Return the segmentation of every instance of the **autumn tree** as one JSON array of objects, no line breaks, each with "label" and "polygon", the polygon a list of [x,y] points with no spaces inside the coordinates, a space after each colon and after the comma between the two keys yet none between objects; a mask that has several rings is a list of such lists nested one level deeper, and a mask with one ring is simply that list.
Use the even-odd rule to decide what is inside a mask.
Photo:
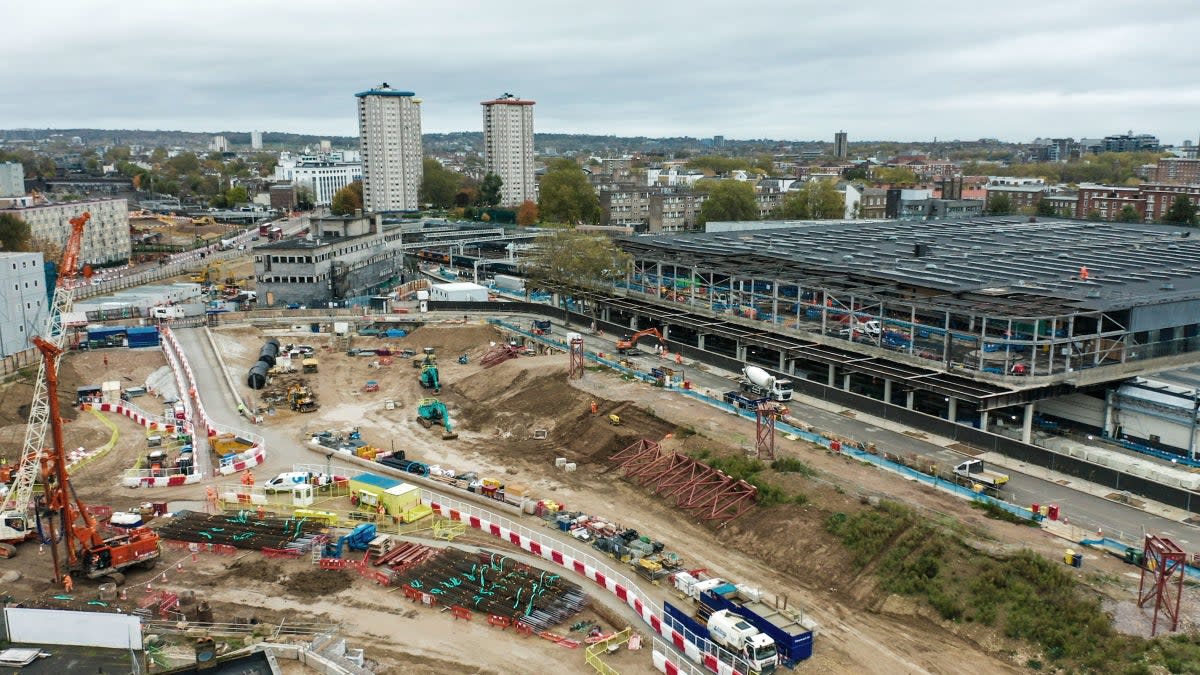
[{"label": "autumn tree", "polygon": [[832,181],[826,180],[809,180],[799,189],[788,194],[773,215],[785,219],[831,219],[842,218],[845,213],[845,199],[843,194],[837,190]]},{"label": "autumn tree", "polygon": [[358,210],[363,209],[363,185],[361,180],[356,180],[339,189],[332,197],[330,210],[333,215],[352,215]]},{"label": "autumn tree", "polygon": [[9,213],[0,213],[0,250],[11,252],[30,251],[33,243],[31,229],[28,223],[15,214]]},{"label": "autumn tree", "polygon": [[529,282],[527,286],[547,289],[566,294],[609,285],[615,280],[624,278],[633,259],[605,235],[581,232],[565,228],[555,232],[551,235],[537,238],[533,252],[525,260],[525,274]]},{"label": "autumn tree", "polygon": [[502,179],[498,175],[489,172],[485,176],[480,185],[480,206],[491,207],[497,206],[501,200]]},{"label": "autumn tree", "polygon": [[539,214],[537,204],[531,200],[526,200],[520,206],[517,213],[517,224],[524,226],[534,225],[538,220]]},{"label": "autumn tree", "polygon": [[579,166],[570,159],[561,158],[551,162],[541,180],[538,209],[543,220],[547,221],[567,223],[599,223],[602,212],[596,192]]},{"label": "autumn tree", "polygon": [[880,167],[875,170],[874,175],[875,181],[879,183],[894,184],[909,184],[918,182],[919,178],[913,170],[906,167]]},{"label": "autumn tree", "polygon": [[701,225],[714,221],[735,221],[758,220],[759,216],[757,204],[753,188],[749,183],[735,180],[710,181],[703,180],[697,183],[697,189],[707,193],[697,219],[697,224]]},{"label": "autumn tree", "polygon": [[1164,215],[1163,222],[1167,223],[1193,226],[1197,226],[1197,207],[1187,195],[1181,194],[1176,196],[1172,203]]}]

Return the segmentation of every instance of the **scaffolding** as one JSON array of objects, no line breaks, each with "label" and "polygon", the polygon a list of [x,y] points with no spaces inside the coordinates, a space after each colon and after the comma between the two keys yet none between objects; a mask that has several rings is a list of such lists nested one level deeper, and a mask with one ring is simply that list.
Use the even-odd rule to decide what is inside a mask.
[{"label": "scaffolding", "polygon": [[1156,634],[1160,611],[1170,622],[1169,630],[1174,631],[1178,628],[1180,605],[1187,555],[1174,541],[1169,538],[1146,534],[1143,553],[1144,557],[1139,585],[1138,608],[1144,608],[1153,600],[1154,606],[1151,631],[1152,638]]},{"label": "scaffolding", "polygon": [[610,461],[617,464],[623,476],[651,489],[656,495],[673,504],[677,508],[690,511],[701,519],[717,522],[723,525],[742,515],[754,507],[757,501],[757,488],[743,480],[736,480],[724,473],[687,455],[663,449],[659,443],[642,439],[611,457]]}]

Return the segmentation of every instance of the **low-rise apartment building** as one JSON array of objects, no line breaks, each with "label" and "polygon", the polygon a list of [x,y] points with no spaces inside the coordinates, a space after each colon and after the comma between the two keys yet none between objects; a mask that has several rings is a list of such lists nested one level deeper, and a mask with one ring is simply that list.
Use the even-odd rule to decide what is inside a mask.
[{"label": "low-rise apartment building", "polygon": [[0,358],[32,347],[31,337],[42,334],[49,312],[49,305],[42,252],[0,252]]},{"label": "low-rise apartment building", "polygon": [[70,220],[87,211],[92,215],[85,228],[80,253],[80,263],[96,266],[110,266],[128,261],[131,253],[131,243],[129,235],[129,213],[126,199],[97,199],[62,203],[35,205],[22,208],[6,209],[2,212],[14,214],[29,224],[33,240],[49,243],[61,248],[66,242],[71,230]]}]

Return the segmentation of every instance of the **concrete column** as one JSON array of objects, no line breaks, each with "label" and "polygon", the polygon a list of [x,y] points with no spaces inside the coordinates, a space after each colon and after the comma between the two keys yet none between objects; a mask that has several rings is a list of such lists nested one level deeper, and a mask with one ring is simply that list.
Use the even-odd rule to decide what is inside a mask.
[{"label": "concrete column", "polygon": [[909,390],[906,395],[906,408],[910,410],[914,410],[915,398],[915,390]]},{"label": "concrete column", "polygon": [[787,372],[788,369],[787,364],[787,360],[783,351],[780,351],[779,358],[779,364],[778,368],[780,371]]},{"label": "concrete column", "polygon": [[702,333],[698,334],[698,347],[701,351],[705,349],[705,341],[706,335]]},{"label": "concrete column", "polygon": [[1115,392],[1110,389],[1105,392],[1105,400],[1103,430],[1106,437],[1113,438],[1116,436],[1115,429],[1115,408],[1114,404]]},{"label": "concrete column", "polygon": [[989,419],[989,415],[988,411],[981,411],[979,414],[979,422],[981,430],[986,431],[988,426]]},{"label": "concrete column", "polygon": [[883,398],[884,402],[889,404],[891,403],[892,387],[892,382],[889,378],[884,378],[883,394]]},{"label": "concrete column", "polygon": [[630,317],[629,326],[630,331],[638,331],[637,324],[637,315]]},{"label": "concrete column", "polygon": [[1024,406],[1024,412],[1022,434],[1022,441],[1025,443],[1031,443],[1032,435],[1032,430],[1034,415],[1034,409],[1035,407],[1033,403],[1029,403]]},{"label": "concrete column", "polygon": [[736,346],[737,359],[742,362],[746,362],[746,346],[739,341]]},{"label": "concrete column", "polygon": [[828,371],[827,386],[831,387],[836,386],[836,368],[835,364],[828,364]]},{"label": "concrete column", "polygon": [[846,391],[850,391],[851,385],[851,373],[846,373],[843,377],[843,384],[842,388]]},{"label": "concrete column", "polygon": [[957,399],[953,397],[949,397],[948,406],[947,419],[952,422],[956,422],[957,418]]},{"label": "concrete column", "polygon": [[669,325],[664,323],[661,330],[662,336],[664,341],[667,341],[669,338]]}]

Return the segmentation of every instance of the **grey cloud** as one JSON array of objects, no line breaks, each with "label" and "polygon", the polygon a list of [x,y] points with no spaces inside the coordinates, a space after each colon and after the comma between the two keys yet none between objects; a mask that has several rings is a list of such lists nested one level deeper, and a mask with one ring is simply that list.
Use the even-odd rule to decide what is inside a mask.
[{"label": "grey cloud", "polygon": [[352,93],[384,81],[416,92],[424,101],[423,127],[430,132],[479,129],[479,101],[506,91],[537,100],[538,130],[637,135],[724,135],[734,138],[826,138],[843,127],[855,138],[1002,138],[1021,141],[1040,135],[1096,136],[1132,128],[1175,142],[1197,136],[1200,5],[1170,0],[970,3],[872,1],[850,5],[808,1],[651,3],[617,0],[601,3],[535,1],[351,2],[284,1],[112,3],[62,0],[52,14],[21,12],[8,32],[25,37],[0,43],[0,87],[0,126],[87,126],[291,131],[347,135],[356,133]]}]

